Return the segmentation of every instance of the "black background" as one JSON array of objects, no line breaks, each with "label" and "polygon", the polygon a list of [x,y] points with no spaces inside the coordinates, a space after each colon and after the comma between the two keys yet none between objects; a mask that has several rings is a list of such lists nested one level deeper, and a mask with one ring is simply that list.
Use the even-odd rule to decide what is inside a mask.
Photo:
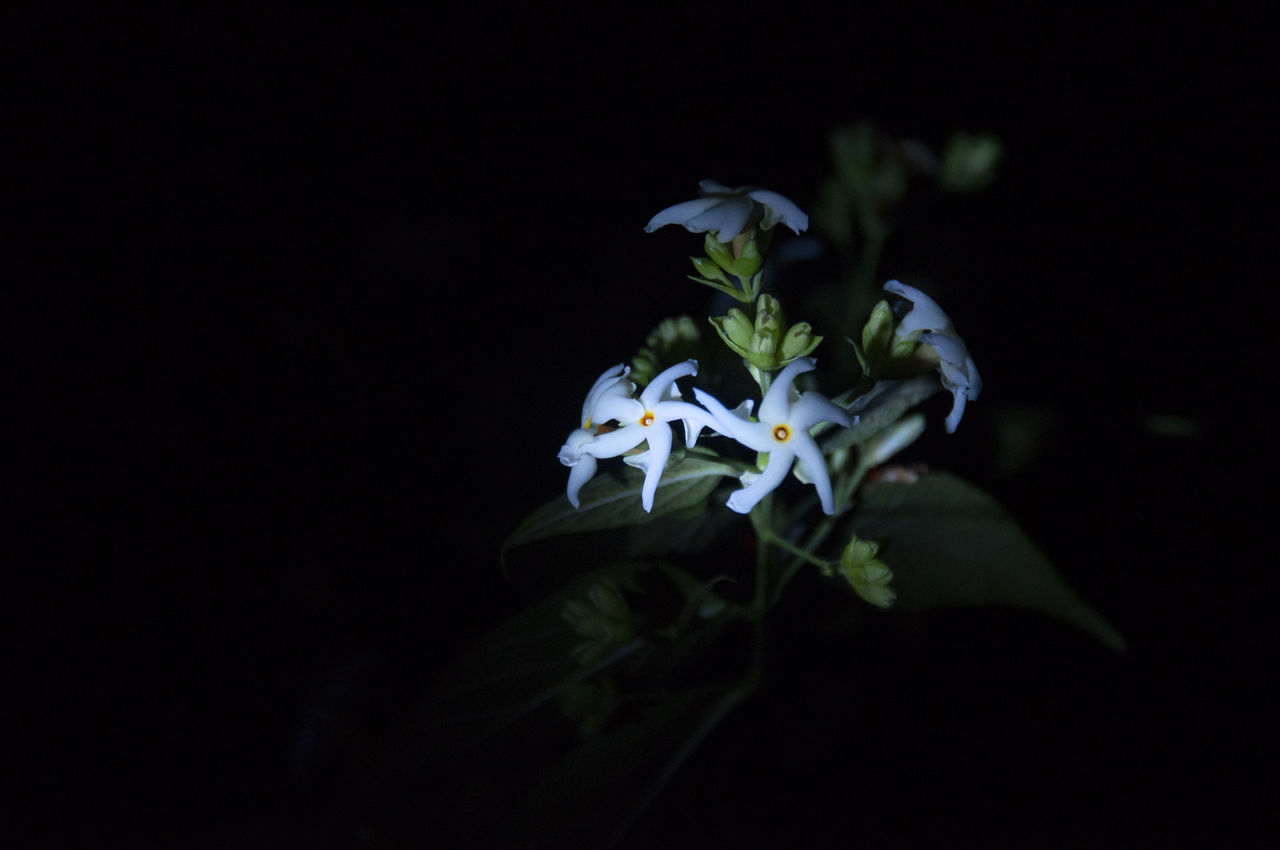
[{"label": "black background", "polygon": [[[498,571],[497,545],[522,516],[564,487],[554,455],[591,381],[667,314],[705,310],[705,297],[682,279],[696,241],[674,227],[646,237],[643,222],[708,179],[773,187],[808,208],[828,167],[830,129],[863,118],[937,148],[953,129],[996,132],[1006,144],[998,182],[982,196],[933,204],[885,255],[885,277],[927,271],[950,280],[948,307],[979,362],[987,387],[955,437],[932,443],[931,464],[959,471],[995,492],[1077,588],[1130,640],[1121,658],[1067,627],[1011,611],[960,611],[877,621],[861,646],[822,646],[784,629],[779,646],[808,658],[726,722],[638,828],[634,846],[778,846],[1220,846],[1265,836],[1267,784],[1247,772],[1264,758],[1259,588],[1270,561],[1248,555],[1248,481],[1269,471],[1247,432],[1267,369],[1246,352],[1260,334],[1248,242],[1260,229],[1260,46],[1251,21],[1224,8],[1189,19],[1037,14],[781,14],[453,10],[451,17],[187,14],[32,21],[11,61],[20,149],[8,171],[26,224],[13,238],[15,315],[12,331],[20,465],[11,600],[9,791],[0,818],[19,846],[415,846],[440,813],[411,799],[367,803],[345,791],[365,743],[345,741],[304,758],[299,742],[334,692],[350,729],[392,726],[441,664],[525,598]],[[1048,415],[1035,462],[1013,474],[992,469],[997,418],[1017,409]],[[1196,424],[1194,436],[1163,436],[1143,427],[1150,414],[1175,414]],[[833,783],[800,782],[837,764]]]}]

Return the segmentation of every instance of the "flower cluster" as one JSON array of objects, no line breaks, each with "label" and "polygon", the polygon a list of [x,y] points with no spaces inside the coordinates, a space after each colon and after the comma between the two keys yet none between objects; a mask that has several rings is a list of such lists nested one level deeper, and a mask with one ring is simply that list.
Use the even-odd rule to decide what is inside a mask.
[{"label": "flower cluster", "polygon": [[582,426],[569,436],[559,454],[560,461],[571,469],[567,490],[569,501],[577,508],[581,487],[596,473],[596,460],[622,455],[647,442],[647,450],[624,457],[624,461],[645,471],[641,494],[644,510],[651,511],[656,490],[671,451],[672,437],[667,423],[683,422],[688,446],[694,445],[703,427],[731,438],[745,446],[769,456],[761,473],[746,473],[741,477],[745,486],[730,497],[728,507],[745,515],[783,481],[797,460],[805,479],[814,483],[826,514],[834,513],[833,494],[824,458],[808,430],[824,421],[850,427],[854,421],[844,409],[814,391],[801,393],[794,388],[795,376],[815,369],[815,360],[801,356],[782,370],[764,395],[756,419],[749,418],[754,402],[748,401],[731,411],[711,395],[695,388],[693,393],[703,408],[681,401],[675,382],[680,378],[697,374],[697,361],[689,360],[663,371],[634,399],[635,385],[625,379],[630,370],[620,365],[605,372],[592,387],[583,406]]},{"label": "flower cluster", "polygon": [[[797,478],[814,486],[825,514],[834,514],[836,507],[827,461],[812,434],[824,422],[851,429],[857,421],[846,408],[815,392],[801,392],[794,386],[797,377],[817,367],[810,354],[821,340],[805,322],[786,329],[777,299],[761,294],[754,323],[740,309],[711,320],[721,338],[744,362],[764,391],[756,416],[752,399],[731,410],[703,389],[692,389],[699,406],[682,400],[677,380],[698,375],[698,362],[689,358],[655,375],[637,396],[630,367],[619,364],[604,372],[591,388],[583,405],[580,427],[571,433],[559,451],[559,460],[570,469],[566,496],[576,509],[583,486],[595,475],[599,459],[618,457],[644,472],[640,504],[649,513],[672,450],[671,424],[682,423],[687,447],[693,447],[703,429],[728,437],[758,454],[757,467],[738,476],[743,486],[729,497],[727,507],[748,514],[795,469]],[[756,235],[782,223],[798,233],[807,228],[808,218],[794,203],[776,192],[749,186],[732,189],[710,180],[700,182],[700,198],[663,209],[648,222],[647,232],[672,223],[705,234],[709,261],[695,265],[704,275],[696,279],[746,301],[758,289]],[[870,349],[868,334],[892,357],[918,356],[928,365],[936,362],[943,386],[955,396],[946,424],[947,433],[955,432],[967,402],[977,398],[982,383],[973,360],[944,311],[923,292],[893,279],[883,288],[911,302],[911,307],[892,330],[893,315],[886,301],[878,304],[863,334],[864,349]],[[735,291],[710,264],[737,274],[750,272],[749,285]],[[909,428],[895,430],[889,444],[918,435],[921,420],[912,419]],[[635,374],[642,383],[652,365]],[[732,241],[733,255],[723,253]]]}]

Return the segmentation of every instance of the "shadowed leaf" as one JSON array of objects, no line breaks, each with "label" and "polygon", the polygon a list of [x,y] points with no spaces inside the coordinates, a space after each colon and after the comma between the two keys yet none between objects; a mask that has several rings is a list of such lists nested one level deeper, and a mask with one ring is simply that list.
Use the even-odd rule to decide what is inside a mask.
[{"label": "shadowed leaf", "polygon": [[1114,649],[1124,649],[1124,639],[1098,612],[1081,600],[992,496],[955,476],[935,471],[910,484],[882,482],[865,487],[853,526],[859,537],[885,542],[880,557],[892,568],[898,608],[917,610],[952,605],[1007,605],[1045,612],[1080,627]]}]

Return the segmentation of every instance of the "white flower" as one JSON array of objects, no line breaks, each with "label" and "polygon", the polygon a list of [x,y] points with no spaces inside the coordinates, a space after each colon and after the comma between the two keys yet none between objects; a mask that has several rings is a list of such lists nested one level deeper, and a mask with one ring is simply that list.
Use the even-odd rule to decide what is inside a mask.
[{"label": "white flower", "polygon": [[751,224],[758,224],[761,229],[769,230],[780,221],[798,234],[808,228],[808,216],[791,201],[778,193],[756,187],[747,186],[731,189],[713,180],[704,180],[699,183],[701,198],[666,208],[653,217],[645,227],[647,233],[669,224],[679,224],[692,232],[715,232],[720,243],[729,242]]},{"label": "white flower", "polygon": [[892,279],[883,286],[885,290],[901,296],[912,302],[912,309],[903,317],[895,331],[895,342],[919,331],[919,341],[934,348],[939,358],[939,370],[943,386],[953,394],[953,407],[945,422],[946,433],[954,433],[962,417],[967,401],[976,400],[982,388],[982,382],[974,360],[946,314],[930,297],[919,290]]},{"label": "white flower", "polygon": [[[571,434],[559,453],[559,460],[571,469],[567,490],[569,501],[577,508],[579,490],[595,473],[597,459],[620,456],[647,441],[647,451],[627,457],[623,461],[646,471],[641,495],[644,511],[651,511],[657,487],[671,450],[672,438],[668,422],[683,421],[687,445],[694,445],[702,427],[714,428],[714,420],[706,411],[681,400],[675,382],[678,378],[697,374],[697,361],[687,360],[662,372],[653,378],[637,399],[632,397],[636,385],[625,379],[630,369],[620,364],[603,373],[593,386],[583,406],[582,427]],[[605,424],[614,421],[620,424],[616,429]]]},{"label": "white flower", "polygon": [[757,421],[750,420],[751,402],[745,402],[738,411],[731,411],[712,396],[695,388],[694,395],[714,416],[713,429],[756,451],[768,453],[768,460],[764,470],[758,475],[743,476],[747,486],[735,492],[727,502],[728,507],[740,513],[749,513],[758,502],[782,482],[796,459],[799,463],[801,471],[817,490],[825,513],[832,514],[834,510],[832,489],[824,457],[808,429],[827,420],[849,428],[854,422],[845,410],[816,392],[797,393],[793,385],[797,374],[814,370],[816,363],[811,357],[800,357],[790,363],[777,376],[761,401]]}]

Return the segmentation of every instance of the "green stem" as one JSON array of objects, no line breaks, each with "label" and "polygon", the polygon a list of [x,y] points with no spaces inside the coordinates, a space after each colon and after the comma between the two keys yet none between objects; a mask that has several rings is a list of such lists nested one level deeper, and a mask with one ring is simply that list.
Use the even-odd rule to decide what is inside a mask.
[{"label": "green stem", "polygon": [[[815,557],[809,550],[800,547],[770,532],[769,541],[795,556],[797,558],[819,567],[825,571],[830,570],[832,562]],[[779,589],[783,583],[779,582]]]}]

